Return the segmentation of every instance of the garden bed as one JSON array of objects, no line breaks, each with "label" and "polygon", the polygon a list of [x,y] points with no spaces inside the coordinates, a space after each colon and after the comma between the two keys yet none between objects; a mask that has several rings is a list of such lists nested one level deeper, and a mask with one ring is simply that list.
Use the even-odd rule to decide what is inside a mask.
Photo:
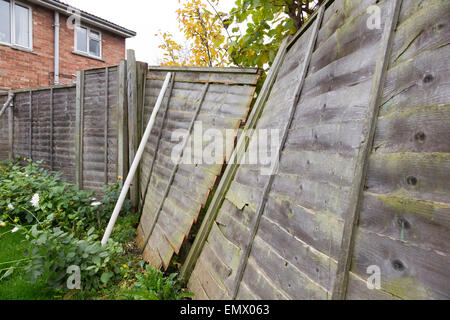
[{"label": "garden bed", "polygon": [[59,299],[183,299],[191,295],[184,293],[176,278],[176,274],[164,275],[161,271],[150,268],[142,259],[134,241],[139,215],[131,212],[129,202],[125,204],[111,238],[106,246],[102,247],[99,240],[108,222],[119,194],[119,183],[105,187],[103,199],[96,199],[93,192],[81,191],[61,179],[59,174],[46,171],[30,160],[21,159],[15,162],[3,162],[0,166],[0,300],[26,299],[36,300]]}]

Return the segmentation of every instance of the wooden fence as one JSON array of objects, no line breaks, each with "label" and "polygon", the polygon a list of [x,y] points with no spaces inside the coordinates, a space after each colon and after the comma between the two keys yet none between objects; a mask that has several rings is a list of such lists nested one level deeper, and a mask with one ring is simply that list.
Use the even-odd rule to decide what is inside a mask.
[{"label": "wooden fence", "polygon": [[[282,132],[279,171],[273,176],[262,175],[259,166],[228,165],[182,271],[183,276],[198,299],[450,299],[450,183],[450,118],[449,89],[450,28],[449,22],[450,2],[443,0],[418,1],[414,0],[338,0],[326,2],[301,31],[284,42],[245,129],[278,129]],[[237,158],[244,156],[250,140],[244,134],[234,151]],[[381,29],[373,26],[374,10],[367,9],[375,4],[381,10]],[[380,275],[380,287],[368,280]]]},{"label": "wooden fence", "polygon": [[[35,160],[43,160],[43,168],[64,173],[63,177],[68,181],[76,184],[83,188],[100,192],[105,184],[117,182],[118,173],[118,160],[117,145],[118,134],[119,82],[119,67],[104,68],[88,70],[79,72],[76,85],[59,86],[15,91],[13,106],[0,120],[0,160],[10,158],[17,155]],[[6,101],[6,96],[1,96],[0,101]]]},{"label": "wooden fence", "polygon": [[[117,67],[79,72],[77,85],[15,92],[14,107],[0,119],[0,159],[17,154],[43,161],[47,168],[63,172],[65,177],[84,188],[100,189],[105,183],[115,182],[117,175],[125,178],[167,71],[175,73],[145,151],[140,168],[130,191],[131,204],[143,212],[138,232],[138,242],[147,260],[154,266],[167,268],[174,256],[184,248],[189,252],[182,268],[182,277],[199,299],[450,299],[450,155],[449,49],[450,37],[450,3],[446,0],[328,0],[297,34],[285,39],[260,94],[249,114],[249,108],[259,74],[254,69],[152,68],[135,60],[133,52]],[[227,165],[177,164],[172,161],[172,131],[184,129],[191,135],[196,121],[202,121],[205,129],[243,129]],[[265,166],[239,165],[239,160],[250,155],[248,148],[257,138],[258,128],[280,131],[281,150],[272,150],[280,161],[276,174],[266,176]],[[188,239],[196,222],[201,226],[190,249]],[[380,9],[381,25],[377,26],[377,10],[367,10],[374,4]],[[380,275],[381,286],[367,280]],[[201,207],[206,215],[197,222]]]},{"label": "wooden fence", "polygon": [[[172,139],[172,133],[184,129],[189,136],[181,150],[185,153],[193,149],[192,144],[204,141],[194,141],[192,135],[196,123],[202,123],[201,139],[207,130],[216,129],[225,136],[227,128],[233,130],[235,139],[237,131],[247,118],[259,75],[257,69],[183,68],[150,68],[145,85],[145,93],[144,124],[148,120],[168,71],[174,74],[142,160],[140,179],[140,194],[143,206],[141,222],[138,231],[138,244],[143,250],[145,259],[158,268],[163,267],[167,269],[174,253],[179,254],[182,246],[186,241],[222,171],[225,159],[216,164],[196,163],[184,163],[178,164],[173,160],[172,151],[180,142]],[[235,144],[231,143],[226,151],[230,155]]]},{"label": "wooden fence", "polygon": [[[195,171],[181,165],[174,169],[169,157],[175,143],[171,141],[171,132],[178,129],[186,129],[188,124],[192,126],[196,120],[205,123],[205,130],[215,128],[222,130],[231,129],[237,130],[247,117],[260,73],[255,69],[221,68],[169,68],[153,67],[149,69],[146,63],[136,61],[134,51],[129,49],[126,60],[122,61],[119,66],[81,71],[77,75],[77,82],[73,85],[14,91],[13,107],[0,119],[0,161],[17,155],[35,160],[43,160],[43,168],[64,173],[62,177],[84,189],[93,190],[100,194],[104,185],[117,182],[118,177],[125,179],[137,149],[167,72],[171,70],[175,74],[170,91],[164,102],[166,106],[164,112],[160,112],[142,161],[131,188],[129,196],[135,209],[144,209],[143,221],[147,221],[157,209],[151,206],[150,201],[158,201],[152,194],[147,197],[147,191],[155,187],[155,182],[168,184],[167,191],[177,188],[179,180],[185,178],[200,186],[191,197],[190,203],[185,199],[185,205],[191,206],[187,213],[193,210],[198,214],[198,209],[214,185],[223,165],[198,167]],[[141,225],[139,235],[148,238],[153,233]],[[173,171],[172,182],[163,181],[165,171]],[[171,201],[173,190],[162,199]],[[7,97],[6,92],[0,98],[0,102],[5,102]],[[183,241],[177,241],[177,253]],[[167,219],[167,215],[162,215],[162,220]],[[160,227],[156,218],[155,226]],[[185,175],[190,172],[195,176]]]}]

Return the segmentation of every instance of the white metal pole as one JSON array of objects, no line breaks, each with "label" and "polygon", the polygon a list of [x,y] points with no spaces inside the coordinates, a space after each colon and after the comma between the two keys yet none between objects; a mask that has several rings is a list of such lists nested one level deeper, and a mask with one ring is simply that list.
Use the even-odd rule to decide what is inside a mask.
[{"label": "white metal pole", "polygon": [[120,195],[102,240],[102,246],[105,246],[109,239],[119,214],[121,210],[127,194],[129,190],[131,184],[144,151],[148,140],[154,125],[157,115],[162,103],[170,81],[173,74],[169,72],[167,75],[161,91],[145,131],[138,150],[135,157],[132,165],[130,169],[126,180],[124,184]]},{"label": "white metal pole", "polygon": [[59,41],[60,37],[60,16],[58,11],[55,11],[54,16],[54,83],[55,85],[59,85],[59,79],[60,75],[59,73],[60,67],[59,69],[60,63],[60,45]]}]

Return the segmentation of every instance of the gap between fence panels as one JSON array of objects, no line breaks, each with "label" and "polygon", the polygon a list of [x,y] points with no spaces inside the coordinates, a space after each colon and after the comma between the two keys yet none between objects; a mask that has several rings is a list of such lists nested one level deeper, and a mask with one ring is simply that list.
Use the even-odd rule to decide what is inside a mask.
[{"label": "gap between fence panels", "polygon": [[102,244],[104,247],[107,243],[114,227],[121,210],[124,202],[128,193],[130,186],[133,180],[142,156],[149,137],[153,128],[156,118],[164,98],[167,89],[173,73],[168,73],[151,116],[138,149],[135,157],[132,164],[127,177],[123,186],[117,203],[113,212],[110,220],[102,240]]}]

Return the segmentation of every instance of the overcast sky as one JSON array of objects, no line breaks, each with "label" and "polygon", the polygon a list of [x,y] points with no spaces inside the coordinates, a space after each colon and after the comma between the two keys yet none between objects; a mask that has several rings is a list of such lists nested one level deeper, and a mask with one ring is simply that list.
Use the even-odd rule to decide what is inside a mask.
[{"label": "overcast sky", "polygon": [[[178,41],[184,39],[178,30],[178,24],[176,18],[176,11],[179,7],[178,0],[74,0],[66,0],[65,2],[77,8],[111,21],[121,26],[137,32],[137,37],[127,40],[127,49],[134,49],[138,60],[146,62],[152,65],[156,65],[162,57],[161,51],[158,48],[160,41],[155,35],[159,30],[172,32]],[[227,12],[234,6],[235,0],[221,0],[220,10]]]}]

